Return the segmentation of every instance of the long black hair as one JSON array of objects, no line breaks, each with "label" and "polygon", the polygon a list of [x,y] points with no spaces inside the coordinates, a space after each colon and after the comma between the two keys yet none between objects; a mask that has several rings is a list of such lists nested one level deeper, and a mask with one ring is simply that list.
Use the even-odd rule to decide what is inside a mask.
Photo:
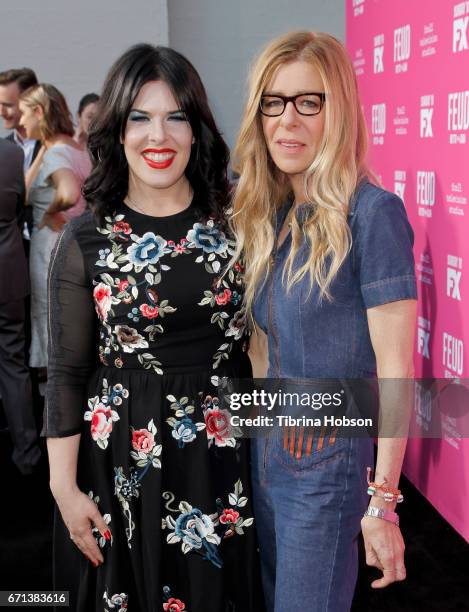
[{"label": "long black hair", "polygon": [[209,106],[205,89],[195,68],[183,55],[168,47],[139,44],[127,50],[112,66],[106,78],[98,105],[98,112],[90,127],[88,146],[93,164],[93,170],[85,182],[83,189],[84,196],[101,223],[106,215],[112,215],[127,194],[128,186],[128,166],[121,140],[124,136],[126,122],[133,103],[143,85],[150,81],[162,80],[169,86],[181,109],[186,113],[195,139],[185,174],[193,189],[200,218],[214,217],[220,219],[229,200],[229,183],[227,177],[227,166],[229,158],[229,150],[217,128]]}]

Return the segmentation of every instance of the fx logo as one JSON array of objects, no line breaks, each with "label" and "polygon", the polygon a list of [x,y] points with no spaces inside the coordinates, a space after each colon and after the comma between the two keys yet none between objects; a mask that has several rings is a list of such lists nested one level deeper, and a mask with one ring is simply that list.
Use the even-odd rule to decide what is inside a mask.
[{"label": "fx logo", "polygon": [[384,72],[384,64],[383,60],[384,46],[374,47],[374,73],[380,73]]},{"label": "fx logo", "polygon": [[432,122],[434,108],[422,108],[420,112],[420,137],[424,138],[433,137]]},{"label": "fx logo", "polygon": [[430,359],[429,346],[430,332],[423,329],[419,327],[418,330],[418,340],[417,349],[419,354],[428,359]]},{"label": "fx logo", "polygon": [[469,48],[468,42],[467,33],[469,22],[469,15],[463,17],[455,19],[453,23],[453,45],[452,49],[454,53],[463,51]]},{"label": "fx logo", "polygon": [[447,271],[447,296],[457,300],[461,301],[460,287],[460,283],[462,271],[448,266]]}]

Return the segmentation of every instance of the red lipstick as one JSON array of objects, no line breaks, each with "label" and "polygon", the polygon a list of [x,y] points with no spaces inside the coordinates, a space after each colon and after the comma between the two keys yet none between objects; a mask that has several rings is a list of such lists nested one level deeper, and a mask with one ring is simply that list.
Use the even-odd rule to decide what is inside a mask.
[{"label": "red lipstick", "polygon": [[169,167],[173,162],[176,155],[176,151],[172,149],[167,148],[159,149],[153,148],[149,148],[142,151],[142,156],[147,165],[151,168],[156,169],[165,169]]}]

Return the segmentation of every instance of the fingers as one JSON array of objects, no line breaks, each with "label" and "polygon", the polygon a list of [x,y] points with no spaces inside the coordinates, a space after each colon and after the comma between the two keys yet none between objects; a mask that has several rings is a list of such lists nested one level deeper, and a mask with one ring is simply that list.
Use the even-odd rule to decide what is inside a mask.
[{"label": "fingers", "polygon": [[383,567],[377,555],[374,550],[371,548],[366,550],[366,563],[368,566],[375,567],[382,570],[384,568]]},{"label": "fingers", "polygon": [[87,531],[76,531],[70,534],[70,538],[79,549],[88,559],[93,564],[94,568],[101,564],[104,560],[102,555],[92,534],[91,527],[90,525]]},{"label": "fingers", "polygon": [[382,570],[383,574],[382,578],[375,580],[371,583],[372,588],[378,589],[380,588],[384,588],[396,581],[396,573],[394,568],[383,568]]},{"label": "fingers", "polygon": [[[382,578],[375,580],[371,583],[372,588],[378,589],[386,587],[394,582],[406,580],[406,570],[404,562],[404,548],[397,545],[395,549],[387,549],[383,548],[376,553],[373,551],[369,555],[367,551],[367,564],[374,566],[381,570],[383,574]],[[368,557],[373,562],[368,563]]]},{"label": "fingers", "polygon": [[108,526],[104,519],[96,507],[95,512],[90,516],[90,517],[95,526],[101,534],[105,539],[106,541],[110,541],[112,536]]},{"label": "fingers", "polygon": [[84,525],[70,532],[71,539],[80,550],[90,561],[96,567],[103,563],[104,559],[92,530],[93,524],[108,542],[111,538],[111,533],[106,523],[95,505],[91,501],[92,505],[88,515],[88,519]]}]

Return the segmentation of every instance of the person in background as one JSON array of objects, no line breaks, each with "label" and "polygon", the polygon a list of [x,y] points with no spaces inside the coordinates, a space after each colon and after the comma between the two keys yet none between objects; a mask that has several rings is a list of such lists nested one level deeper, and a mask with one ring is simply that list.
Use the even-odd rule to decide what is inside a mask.
[{"label": "person in background", "polygon": [[91,121],[93,120],[97,112],[99,97],[96,93],[89,93],[82,97],[79,103],[77,115],[78,119],[78,122],[74,137],[76,142],[81,145],[84,150],[87,145],[88,134]]},{"label": "person in background", "polygon": [[8,130],[12,130],[11,134],[6,138],[19,146],[23,150],[24,158],[23,166],[25,174],[40,150],[41,144],[39,140],[27,136],[24,127],[20,124],[21,116],[21,112],[19,108],[19,102],[21,94],[27,89],[37,84],[37,79],[34,71],[28,68],[21,68],[19,69],[10,69],[6,71],[0,72],[0,115],[3,121],[3,127]]},{"label": "person in background", "polygon": [[[20,124],[21,113],[19,109],[19,99],[22,92],[37,84],[36,74],[29,68],[18,68],[0,72],[0,115],[2,119],[4,128],[13,131],[6,137],[23,150],[23,169],[25,174],[40,150],[42,144],[39,140],[28,138],[24,129]],[[29,243],[32,226],[31,210],[23,206],[18,210],[18,224],[23,232],[23,245],[28,256],[29,253]]]},{"label": "person in background", "polygon": [[[31,474],[40,459],[40,450],[38,446],[38,436],[34,416],[30,375],[24,359],[25,337],[24,331],[25,315],[24,299],[29,292],[29,284],[26,258],[21,242],[21,237],[16,218],[18,208],[22,207],[25,194],[23,170],[23,154],[22,149],[5,139],[0,141],[0,392],[6,417],[14,447],[12,460],[23,474]],[[15,267],[13,274],[12,261]]]},{"label": "person in background", "polygon": [[52,84],[39,84],[23,92],[20,98],[21,124],[28,138],[41,140],[42,145],[41,150],[26,174],[27,202],[33,209],[33,230],[31,240],[30,263],[31,293],[31,333],[30,366],[41,369],[44,376],[47,363],[47,275],[51,251],[64,224],[72,218],[78,216],[84,211],[86,204],[81,194],[81,186],[91,170],[91,163],[87,152],[82,150],[73,139],[74,130],[71,115],[64,97]]},{"label": "person in background", "polygon": [[[367,133],[353,68],[344,46],[328,33],[294,32],[273,40],[257,60],[252,72],[247,103],[234,156],[234,169],[240,176],[233,204],[233,220],[239,252],[244,251],[247,308],[256,322],[250,349],[255,376],[308,381],[318,390],[338,390],[345,380],[358,393],[378,385],[382,424],[408,415],[409,398],[397,392],[413,374],[413,342],[416,312],[416,286],[412,248],[413,234],[401,199],[379,187],[366,163]],[[357,540],[361,529],[365,544],[367,563],[380,569],[384,575],[371,584],[378,589],[405,578],[404,546],[395,507],[402,499],[398,485],[406,443],[405,437],[379,436],[375,478],[367,483],[367,467],[373,466],[372,439],[350,436],[343,428],[319,427],[292,427],[265,438],[253,440],[253,477],[255,518],[259,536],[265,594],[269,611],[299,610],[344,612],[351,607],[358,567]],[[387,379],[394,385],[386,394]]]}]

